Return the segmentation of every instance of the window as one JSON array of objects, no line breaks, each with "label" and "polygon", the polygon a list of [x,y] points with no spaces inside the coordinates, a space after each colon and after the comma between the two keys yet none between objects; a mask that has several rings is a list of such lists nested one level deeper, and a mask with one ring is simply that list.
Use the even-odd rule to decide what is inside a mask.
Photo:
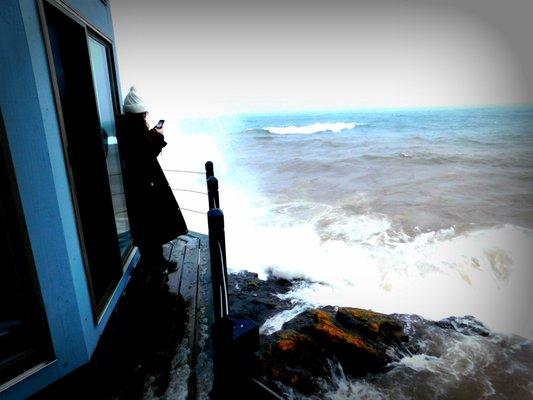
[{"label": "window", "polygon": [[118,235],[121,254],[124,257],[131,241],[131,237],[127,212],[122,175],[121,165],[116,135],[115,118],[115,113],[109,64],[108,60],[110,51],[106,45],[97,39],[90,36],[88,37],[90,58],[101,129],[102,138],[106,159],[108,176],[110,184],[115,221],[115,223]]},{"label": "window", "polygon": [[61,131],[80,238],[96,322],[102,314],[123,273],[122,263],[131,247],[131,238],[122,182],[121,166],[115,134],[116,88],[111,72],[110,49],[104,41],[89,33],[89,28],[80,20],[52,1],[43,1],[43,24]]}]

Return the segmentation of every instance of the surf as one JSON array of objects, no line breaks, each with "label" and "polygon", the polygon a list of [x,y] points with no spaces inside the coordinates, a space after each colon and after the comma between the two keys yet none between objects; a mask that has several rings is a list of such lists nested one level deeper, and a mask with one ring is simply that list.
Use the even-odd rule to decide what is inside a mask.
[{"label": "surf", "polygon": [[283,126],[277,127],[275,126],[265,127],[262,129],[272,134],[283,135],[297,134],[302,135],[307,135],[324,132],[328,132],[337,133],[346,130],[353,129],[360,124],[353,122],[345,122],[327,123],[318,122],[307,125],[301,126]]}]

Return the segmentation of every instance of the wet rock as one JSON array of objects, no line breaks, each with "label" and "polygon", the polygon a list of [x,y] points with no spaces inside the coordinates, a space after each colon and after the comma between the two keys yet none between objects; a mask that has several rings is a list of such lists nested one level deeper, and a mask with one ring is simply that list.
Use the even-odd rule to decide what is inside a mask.
[{"label": "wet rock", "polygon": [[490,336],[490,330],[473,316],[456,317],[452,317],[446,318],[439,321],[435,322],[435,325],[443,329],[447,329],[454,330],[461,333],[465,335],[469,335]]},{"label": "wet rock", "polygon": [[284,294],[291,290],[293,283],[288,280],[271,277],[266,280],[260,280],[257,274],[246,271],[242,271],[236,274],[230,274],[228,277],[228,286],[231,315],[235,318],[248,318],[253,320],[261,326],[269,318],[281,312],[292,308],[291,300],[283,300],[278,297],[278,294]]},{"label": "wet rock", "polygon": [[404,332],[402,322],[390,316],[362,309],[325,307],[305,311],[283,325],[283,329],[265,338],[262,345],[261,366],[264,374],[269,380],[283,383],[305,394],[317,393],[319,378],[327,379],[329,375],[328,361],[332,360],[340,363],[347,374],[353,376],[363,376],[368,373],[381,372],[392,360],[391,347],[401,345],[409,339]]}]

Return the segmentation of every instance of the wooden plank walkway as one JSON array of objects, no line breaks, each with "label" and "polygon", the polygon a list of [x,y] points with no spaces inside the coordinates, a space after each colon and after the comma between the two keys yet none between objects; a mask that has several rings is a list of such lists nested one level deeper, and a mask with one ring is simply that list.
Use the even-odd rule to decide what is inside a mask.
[{"label": "wooden plank walkway", "polygon": [[107,327],[91,362],[34,396],[34,400],[67,399],[168,400],[208,400],[213,384],[213,356],[210,327],[213,323],[213,315],[208,236],[193,232],[164,245],[164,256],[178,262],[176,271],[166,274],[150,265],[138,266]]},{"label": "wooden plank walkway", "polygon": [[213,380],[212,361],[213,355],[210,328],[213,322],[213,312],[210,268],[208,235],[191,232],[187,235],[181,236],[164,247],[164,254],[167,259],[177,262],[177,269],[168,275],[168,288],[171,293],[181,297],[186,308],[186,324],[184,337],[176,350],[176,357],[173,366],[171,382],[165,397],[170,399],[175,398],[183,398],[183,390],[185,385],[187,389],[187,399],[208,399],[212,386]]}]

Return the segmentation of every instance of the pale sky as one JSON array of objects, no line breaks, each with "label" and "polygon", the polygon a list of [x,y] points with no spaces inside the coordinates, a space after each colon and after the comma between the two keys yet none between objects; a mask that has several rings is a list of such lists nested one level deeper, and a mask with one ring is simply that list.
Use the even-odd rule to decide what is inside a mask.
[{"label": "pale sky", "polygon": [[228,113],[371,108],[500,104],[531,102],[533,82],[531,75],[533,67],[532,50],[528,38],[533,37],[530,21],[533,1],[451,0],[297,1],[229,1],[111,0],[123,94],[134,84],[149,105],[163,115],[215,115]]}]

